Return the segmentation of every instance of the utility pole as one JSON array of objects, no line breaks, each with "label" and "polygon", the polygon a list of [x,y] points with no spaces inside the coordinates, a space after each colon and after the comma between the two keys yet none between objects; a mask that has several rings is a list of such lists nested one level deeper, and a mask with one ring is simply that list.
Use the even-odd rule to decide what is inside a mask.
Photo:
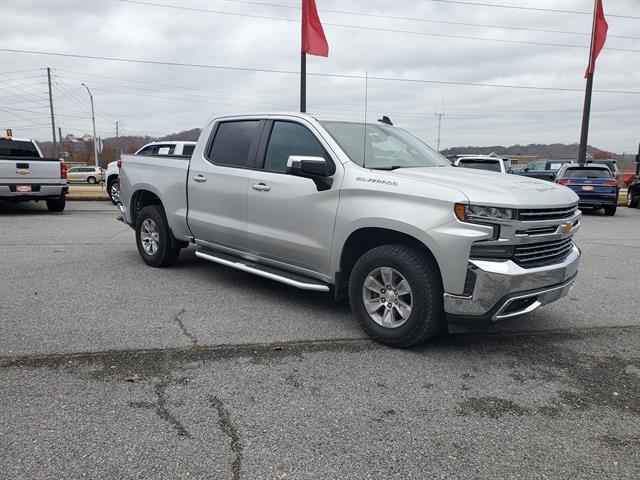
[{"label": "utility pole", "polygon": [[58,135],[60,150],[60,158],[64,159],[64,146],[61,128],[62,127],[58,127]]},{"label": "utility pole", "polygon": [[95,123],[94,105],[93,98],[91,92],[86,84],[82,83],[82,84],[87,90],[89,94],[90,98],[92,116],[93,132],[94,155],[95,163],[95,167],[99,167],[98,149],[96,132]]},{"label": "utility pole", "polygon": [[441,109],[440,113],[435,112],[435,116],[439,117],[438,118],[438,123],[437,144],[437,149],[438,153],[440,151],[441,133],[441,128],[442,118],[445,114],[444,106],[444,102],[442,102]]},{"label": "utility pole", "polygon": [[51,74],[50,69],[51,68],[47,67],[48,87],[49,102],[50,106],[51,124],[52,132],[53,148],[54,156],[57,151],[56,140],[55,124],[54,117],[54,111],[52,97]]}]

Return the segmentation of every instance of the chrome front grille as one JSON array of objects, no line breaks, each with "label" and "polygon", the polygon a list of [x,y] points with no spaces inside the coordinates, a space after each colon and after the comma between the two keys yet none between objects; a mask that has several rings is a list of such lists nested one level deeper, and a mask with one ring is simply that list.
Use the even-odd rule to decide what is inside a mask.
[{"label": "chrome front grille", "polygon": [[551,241],[519,245],[515,247],[513,257],[514,261],[524,267],[530,267],[548,263],[552,263],[560,260],[567,256],[573,248],[572,237]]},{"label": "chrome front grille", "polygon": [[542,209],[524,209],[518,210],[518,220],[523,221],[536,221],[553,220],[569,218],[574,216],[578,207],[577,205],[573,205],[569,207]]}]

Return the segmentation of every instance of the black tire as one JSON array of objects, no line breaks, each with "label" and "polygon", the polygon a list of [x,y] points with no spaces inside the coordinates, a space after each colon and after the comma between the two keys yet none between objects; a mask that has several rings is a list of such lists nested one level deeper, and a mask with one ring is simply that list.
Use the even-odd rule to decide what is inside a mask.
[{"label": "black tire", "polygon": [[62,196],[56,199],[50,199],[46,200],[46,204],[49,211],[52,212],[61,212],[64,210],[66,203],[66,199],[65,195],[62,195]]},{"label": "black tire", "polygon": [[628,192],[627,197],[627,207],[630,208],[637,208],[638,206],[639,198],[637,193],[633,192]]},{"label": "black tire", "polygon": [[604,207],[604,212],[606,216],[614,216],[616,212],[617,208],[617,205],[610,205]]},{"label": "black tire", "polygon": [[95,184],[97,183],[97,179],[95,177],[91,176],[87,178],[87,182],[90,184]]},{"label": "black tire", "polygon": [[[383,245],[366,252],[356,263],[351,273],[349,284],[349,297],[352,310],[362,328],[375,340],[390,346],[404,348],[421,344],[441,331],[446,322],[443,303],[443,287],[439,270],[434,260],[418,249],[402,245]],[[364,282],[371,272],[380,267],[391,267],[404,277],[411,287],[413,304],[408,319],[402,324],[395,328],[384,327],[375,321],[366,310],[363,297]]]},{"label": "black tire", "polygon": [[[180,252],[180,248],[176,248],[172,246],[173,239],[166,217],[164,209],[161,205],[151,205],[144,208],[139,212],[136,223],[136,242],[139,253],[144,262],[151,266],[160,268],[170,266],[174,264]],[[145,250],[142,239],[142,235],[143,225],[148,218],[156,226],[157,232],[157,249],[151,253]]]},{"label": "black tire", "polygon": [[112,191],[112,187],[117,184],[117,176],[116,178],[109,180],[108,184],[107,185],[107,192],[109,197],[111,201],[116,206],[118,202],[118,198],[114,197]]}]

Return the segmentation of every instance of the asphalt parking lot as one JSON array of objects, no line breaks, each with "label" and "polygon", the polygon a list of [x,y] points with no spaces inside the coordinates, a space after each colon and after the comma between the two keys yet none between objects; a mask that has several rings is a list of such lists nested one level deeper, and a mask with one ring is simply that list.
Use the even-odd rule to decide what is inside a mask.
[{"label": "asphalt parking lot", "polygon": [[[115,220],[116,208],[105,202],[69,202],[63,214],[50,214],[41,204],[0,205],[0,334],[0,478],[209,478],[218,479],[419,478],[638,478],[640,474],[640,300],[640,211],[620,207],[615,217],[587,213],[576,242],[584,252],[579,279],[569,297],[515,321],[500,324],[483,333],[444,336],[420,348],[402,351],[380,346],[366,339],[352,318],[347,303],[335,303],[330,295],[301,291],[195,258],[193,247],[185,250],[174,268],[160,270],[147,267],[139,258],[131,229]],[[139,382],[126,381],[134,374],[142,378]]]}]

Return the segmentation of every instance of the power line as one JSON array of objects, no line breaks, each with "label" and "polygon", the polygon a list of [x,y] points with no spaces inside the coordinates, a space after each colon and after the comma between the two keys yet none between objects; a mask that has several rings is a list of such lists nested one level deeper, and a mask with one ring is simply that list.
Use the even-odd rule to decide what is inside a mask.
[{"label": "power line", "polygon": [[[447,34],[415,31],[362,26],[346,24],[323,22],[323,26],[331,26],[343,28],[407,34],[414,35],[461,39],[479,41],[484,41],[522,45],[528,45],[588,49],[590,46],[571,44],[563,44],[555,43],[500,39],[460,35]],[[176,5],[162,4],[132,0],[117,0],[124,3],[151,6],[188,11],[192,11],[224,15],[244,17],[264,19],[300,23],[299,19],[240,13],[181,6]],[[608,50],[636,53],[640,53],[640,50],[605,47]]]},{"label": "power line", "polygon": [[[472,6],[488,7],[523,10],[556,13],[562,13],[586,15],[593,15],[593,12],[579,11],[565,10],[542,8],[496,4],[477,3],[473,2],[453,0],[429,0],[429,1],[442,3],[457,4]],[[633,19],[640,19],[639,17],[624,15],[607,14],[606,16],[609,17]]]},{"label": "power line", "polygon": [[[28,50],[0,48],[0,52],[41,55],[70,58],[74,58],[155,65],[212,69],[231,71],[237,71],[261,73],[272,73],[290,75],[299,75],[299,71],[254,68],[248,67],[236,67],[216,65],[147,60],[100,56]],[[369,80],[388,81],[393,81],[411,83],[444,84],[448,85],[471,86],[516,89],[523,90],[556,91],[576,92],[583,93],[583,89],[555,87],[528,86],[518,85],[452,81],[418,79],[391,77],[379,77],[369,76]],[[307,72],[309,76],[332,78],[356,79],[360,80],[364,79],[364,75],[354,75],[323,73],[315,73]],[[640,91],[594,90],[594,92],[603,93],[619,94],[640,95]]]},{"label": "power line", "polygon": [[[592,33],[544,29],[525,27],[504,26],[487,24],[482,24],[436,20],[421,18],[359,12],[328,9],[322,8],[319,12],[326,13],[331,13],[363,17],[379,18],[399,20],[450,25],[501,29],[523,31],[530,31],[542,33],[555,33],[577,35],[590,36]],[[222,0],[222,1],[240,4],[267,6],[289,9],[301,10],[301,7],[297,5],[287,5],[267,3],[247,0]],[[636,40],[640,39],[640,37],[635,37],[619,35],[608,35],[608,38],[620,38]],[[142,3],[144,2],[130,1],[122,0],[128,3]]]}]

